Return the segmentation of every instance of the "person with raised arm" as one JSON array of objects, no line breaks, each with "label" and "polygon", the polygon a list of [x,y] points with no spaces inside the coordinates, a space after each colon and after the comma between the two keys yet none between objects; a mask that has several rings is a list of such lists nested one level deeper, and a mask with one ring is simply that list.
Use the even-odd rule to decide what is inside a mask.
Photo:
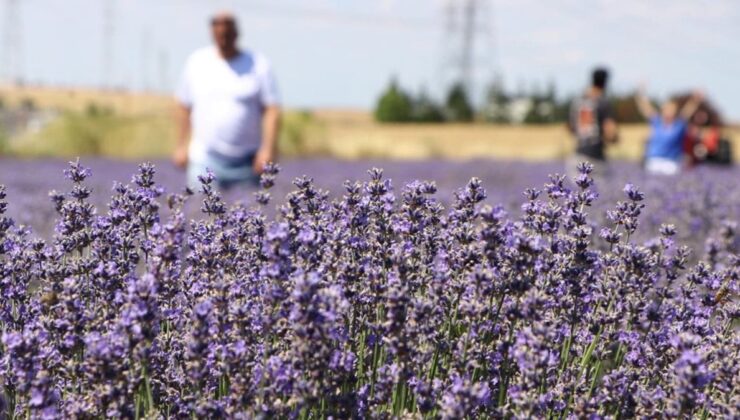
[{"label": "person with raised arm", "polygon": [[687,124],[700,105],[703,99],[703,94],[699,91],[695,91],[687,102],[679,109],[677,104],[674,100],[665,101],[658,112],[646,95],[644,87],[640,87],[636,96],[636,103],[639,111],[650,124],[650,133],[646,147],[645,160],[645,168],[650,173],[665,175],[674,175],[680,172],[684,164],[683,141],[687,128]]}]

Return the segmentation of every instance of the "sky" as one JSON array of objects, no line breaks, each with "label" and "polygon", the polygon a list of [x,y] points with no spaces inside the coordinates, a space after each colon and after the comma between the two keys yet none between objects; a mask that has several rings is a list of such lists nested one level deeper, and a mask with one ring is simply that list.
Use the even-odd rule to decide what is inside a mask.
[{"label": "sky", "polygon": [[[0,41],[13,32],[17,41],[0,43],[0,64],[8,54],[7,45],[20,45],[18,71],[27,82],[71,86],[112,86],[168,92],[173,90],[187,56],[195,49],[210,44],[207,18],[219,9],[232,9],[240,20],[242,47],[261,51],[272,60],[286,107],[371,107],[392,76],[411,92],[425,91],[440,98],[446,86],[458,73],[454,64],[460,52],[459,22],[450,24],[444,12],[451,7],[459,11],[464,0],[18,0],[18,16],[11,25],[6,17],[8,0],[0,0]],[[740,122],[740,2],[731,0],[479,0],[474,41],[474,87],[477,93],[497,74],[509,90],[542,88],[553,82],[561,96],[578,93],[585,87],[591,67],[605,64],[612,72],[611,91],[630,92],[643,82],[656,97],[697,88],[702,89],[729,119]],[[106,25],[106,7],[112,19]]]}]

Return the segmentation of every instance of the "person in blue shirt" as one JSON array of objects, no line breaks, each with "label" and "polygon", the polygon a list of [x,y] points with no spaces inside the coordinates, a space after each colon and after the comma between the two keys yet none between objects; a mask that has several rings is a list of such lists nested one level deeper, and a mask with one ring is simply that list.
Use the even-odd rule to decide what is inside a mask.
[{"label": "person in blue shirt", "polygon": [[683,142],[687,128],[687,123],[698,108],[704,98],[701,92],[695,92],[687,102],[679,109],[677,103],[671,100],[664,103],[658,113],[644,93],[644,89],[640,89],[637,96],[637,107],[650,124],[651,132],[647,143],[645,167],[648,172],[665,175],[674,175],[680,172],[684,162],[683,149]]}]

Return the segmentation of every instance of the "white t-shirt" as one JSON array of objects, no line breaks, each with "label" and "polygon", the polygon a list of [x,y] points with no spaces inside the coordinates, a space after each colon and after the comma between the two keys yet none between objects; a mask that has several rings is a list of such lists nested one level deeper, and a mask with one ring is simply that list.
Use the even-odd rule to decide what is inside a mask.
[{"label": "white t-shirt", "polygon": [[228,157],[240,158],[256,151],[261,143],[261,120],[264,107],[278,104],[279,100],[275,78],[269,61],[261,54],[244,50],[240,55],[229,60],[222,58],[215,47],[206,47],[196,51],[188,58],[176,96],[181,103],[191,108],[191,122],[192,132],[189,149],[189,159],[194,162],[205,162],[209,151]]}]

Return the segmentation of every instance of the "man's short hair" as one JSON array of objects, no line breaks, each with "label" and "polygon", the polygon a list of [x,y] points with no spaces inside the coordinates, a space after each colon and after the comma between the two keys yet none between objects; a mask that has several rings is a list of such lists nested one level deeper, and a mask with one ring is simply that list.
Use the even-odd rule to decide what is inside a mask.
[{"label": "man's short hair", "polygon": [[592,74],[592,86],[602,89],[605,89],[607,84],[609,74],[607,69],[600,67],[594,70]]},{"label": "man's short hair", "polygon": [[225,12],[220,12],[212,16],[210,20],[211,25],[214,26],[218,24],[230,24],[236,26],[236,19],[234,15],[230,12],[223,11]]}]

